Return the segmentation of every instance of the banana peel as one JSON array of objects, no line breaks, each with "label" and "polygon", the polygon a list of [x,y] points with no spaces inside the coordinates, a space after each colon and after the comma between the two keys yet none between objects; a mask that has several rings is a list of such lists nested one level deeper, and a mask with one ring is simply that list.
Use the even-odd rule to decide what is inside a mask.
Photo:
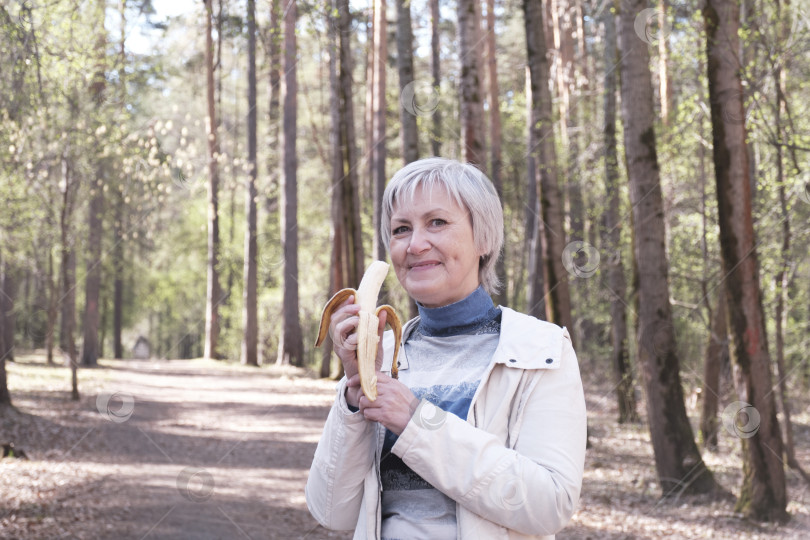
[{"label": "banana peel", "polygon": [[383,261],[375,261],[367,269],[357,289],[345,288],[337,292],[327,303],[322,312],[318,337],[314,346],[320,346],[328,332],[332,315],[339,305],[351,296],[354,296],[354,302],[360,305],[359,322],[357,329],[358,338],[357,353],[358,368],[362,389],[367,398],[372,401],[376,400],[377,394],[376,359],[379,340],[378,330],[380,313],[384,311],[387,315],[386,320],[394,331],[395,341],[394,355],[391,370],[391,376],[397,379],[397,358],[402,336],[402,327],[400,319],[392,306],[388,305],[376,306],[380,289],[390,266]]}]

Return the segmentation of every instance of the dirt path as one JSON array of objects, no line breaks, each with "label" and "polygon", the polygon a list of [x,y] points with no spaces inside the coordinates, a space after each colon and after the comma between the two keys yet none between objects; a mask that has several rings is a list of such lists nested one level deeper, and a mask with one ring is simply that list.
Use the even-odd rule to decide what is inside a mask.
[{"label": "dirt path", "polygon": [[[83,427],[65,425],[64,441],[57,441],[69,449],[51,453],[52,461],[18,462],[16,471],[40,480],[38,493],[30,493],[14,516],[19,526],[6,528],[25,538],[233,539],[238,538],[350,538],[348,534],[325,531],[309,516],[304,497],[304,486],[315,447],[333,397],[334,383],[295,376],[296,371],[251,370],[247,368],[203,369],[184,361],[116,363],[97,400],[87,395],[77,412]],[[7,537],[0,524],[0,536]],[[38,468],[45,465],[47,476]]]},{"label": "dirt path", "polygon": [[[300,370],[265,367],[258,370],[226,364],[195,361],[145,362],[106,362],[103,370],[81,370],[83,400],[72,403],[64,389],[68,371],[62,367],[47,367],[34,354],[27,368],[24,360],[10,367],[12,392],[18,411],[0,415],[0,442],[12,440],[29,453],[31,461],[0,459],[0,538],[7,539],[301,539],[351,538],[351,534],[324,530],[309,516],[303,493],[310,463],[334,394],[334,382],[311,379]],[[583,492],[578,512],[557,540],[682,538],[755,539],[810,539],[810,488],[788,470],[789,524],[752,523],[733,511],[733,500],[709,500],[700,496],[660,500],[648,430],[642,425],[616,425],[612,389],[603,379],[585,381],[592,446],[587,452]],[[702,455],[723,486],[735,492],[741,482],[740,441],[721,432],[720,450]],[[796,445],[801,463],[810,463],[810,399],[794,392]]]}]

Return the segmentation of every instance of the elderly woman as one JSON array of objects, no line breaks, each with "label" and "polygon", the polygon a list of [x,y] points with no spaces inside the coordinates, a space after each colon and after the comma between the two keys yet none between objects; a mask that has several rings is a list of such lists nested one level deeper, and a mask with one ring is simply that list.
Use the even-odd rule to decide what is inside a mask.
[{"label": "elderly woman", "polygon": [[583,391],[576,357],[567,330],[492,303],[491,296],[499,285],[494,267],[503,245],[503,217],[500,201],[490,181],[475,166],[435,157],[411,163],[395,174],[383,194],[382,232],[398,281],[417,303],[419,316],[404,325],[397,380],[390,377],[394,341],[391,331],[385,333],[378,356],[378,398],[371,402],[360,389],[356,355],[359,306],[347,299],[333,315],[329,331],[345,372],[316,451],[306,488],[307,507],[320,524],[331,529],[354,530],[354,539],[463,539],[550,538],[569,521],[577,506],[582,481],[586,436],[586,417]]}]

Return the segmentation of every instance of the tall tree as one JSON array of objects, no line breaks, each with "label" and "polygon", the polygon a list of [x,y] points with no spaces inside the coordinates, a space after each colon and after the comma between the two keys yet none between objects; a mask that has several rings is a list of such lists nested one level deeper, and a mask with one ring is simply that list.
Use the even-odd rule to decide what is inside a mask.
[{"label": "tall tree", "polygon": [[302,366],[304,361],[303,340],[299,317],[297,194],[297,159],[296,148],[297,126],[297,73],[296,65],[297,47],[295,31],[297,12],[296,0],[289,0],[284,15],[283,76],[281,80],[281,95],[283,106],[282,148],[283,164],[281,183],[281,220],[283,263],[283,291],[282,330],[278,353],[277,363]]},{"label": "tall tree", "polygon": [[528,64],[525,70],[526,117],[527,121],[527,151],[526,155],[527,169],[527,200],[525,206],[526,241],[525,248],[528,255],[527,268],[527,312],[531,315],[541,319],[546,319],[546,311],[544,275],[544,253],[547,253],[544,222],[541,218],[542,210],[540,204],[538,174],[534,150],[538,143],[535,137],[537,131],[533,124],[533,104],[532,81]]},{"label": "tall tree", "polygon": [[[396,34],[397,58],[400,92],[404,92],[407,86],[414,81],[413,36],[411,14],[411,0],[396,0],[397,10],[397,27]],[[400,119],[402,126],[402,154],[404,163],[407,164],[417,160],[419,156],[417,125],[417,117],[405,107],[400,106]]]},{"label": "tall tree", "polygon": [[218,346],[220,329],[219,312],[219,304],[221,300],[221,288],[219,280],[220,239],[219,230],[219,170],[218,161],[220,152],[215,94],[213,26],[213,0],[205,0],[206,20],[206,37],[205,52],[207,99],[208,173],[209,177],[208,188],[208,228],[207,279],[206,302],[206,329],[204,355],[206,359],[219,359]]},{"label": "tall tree", "polygon": [[[787,383],[788,375],[785,364],[785,351],[784,334],[790,308],[787,296],[792,272],[791,251],[791,224],[786,192],[785,155],[785,146],[788,136],[788,126],[792,125],[788,113],[788,105],[785,93],[789,57],[785,54],[786,64],[777,63],[773,72],[774,84],[776,92],[776,102],[774,108],[775,129],[777,142],[775,150],[778,198],[780,207],[782,236],[779,269],[774,279],[776,288],[776,311],[775,315],[776,361],[780,400],[784,421],[784,441],[785,455],[788,466],[797,471],[810,484],[810,476],[801,466],[796,457],[791,414],[791,405],[788,395]],[[776,0],[776,18],[779,22],[779,41],[790,35],[791,17],[783,11],[781,0]],[[790,147],[794,164],[798,170],[795,147]]]},{"label": "tall tree", "polygon": [[718,411],[720,392],[720,374],[728,353],[728,338],[726,313],[725,286],[721,283],[717,288],[717,297],[714,308],[710,314],[710,333],[704,357],[703,384],[701,392],[702,400],[700,426],[700,437],[705,449],[716,449],[718,444]]},{"label": "tall tree", "polygon": [[759,415],[760,421],[754,434],[746,433],[740,438],[743,452],[743,482],[735,510],[753,519],[782,521],[787,519],[786,506],[787,502],[784,467],[782,460],[782,439],[776,412],[762,299],[752,213],[752,198],[741,81],[739,71],[739,4],[733,0],[707,0],[703,7],[706,32],[707,70],[712,121],[713,145],[721,250],[725,275],[727,312],[731,340],[730,353],[735,366],[735,383],[739,399],[751,406]]},{"label": "tall tree", "polygon": [[[4,314],[0,312],[0,410],[5,406],[9,406],[12,404],[7,382],[6,363],[9,347],[6,346],[5,336],[5,332],[2,331],[3,328]],[[0,270],[3,266],[3,257],[6,253],[0,252]],[[0,289],[0,295],[4,294],[4,290]],[[0,231],[0,239],[2,239],[2,231]]]},{"label": "tall tree", "polygon": [[531,129],[535,131],[532,138],[535,143],[529,150],[535,157],[535,163],[539,170],[539,205],[541,212],[537,217],[537,224],[544,223],[544,242],[536,242],[535,249],[544,245],[546,252],[534,255],[544,262],[546,311],[548,320],[573,330],[571,314],[570,289],[567,274],[562,261],[565,239],[562,210],[562,199],[559,187],[551,99],[549,87],[549,72],[546,54],[543,16],[540,0],[523,0],[523,5],[527,45],[527,54],[531,88]]},{"label": "tall tree", "polygon": [[630,365],[626,309],[626,279],[621,247],[621,231],[619,171],[616,130],[616,103],[617,81],[616,67],[617,62],[615,14],[610,11],[604,14],[605,40],[604,105],[604,144],[606,205],[603,216],[604,224],[603,244],[607,254],[607,279],[610,296],[611,348],[612,364],[617,382],[615,389],[619,414],[618,423],[639,421],[636,404],[632,370]]},{"label": "tall tree", "polygon": [[[439,92],[441,84],[440,55],[440,23],[439,0],[428,0],[431,20],[431,66],[432,82],[435,92]],[[440,106],[433,111],[432,117],[431,136],[431,148],[434,156],[439,156],[441,151],[441,119]]]},{"label": "tall tree", "polygon": [[620,57],[621,100],[626,160],[633,212],[634,248],[639,281],[638,304],[639,308],[638,359],[645,385],[649,427],[654,450],[657,473],[665,497],[684,492],[699,493],[717,490],[717,486],[711,473],[705,465],[698,450],[685,408],[670,302],[663,205],[654,128],[653,95],[647,42],[639,38],[634,29],[635,16],[648,5],[646,0],[622,0],[618,38]]},{"label": "tall tree", "polygon": [[[500,103],[496,53],[494,0],[487,0],[486,27],[485,43],[486,47],[487,81],[487,100],[489,113],[490,143],[490,176],[499,196],[503,201],[503,190],[502,167]],[[504,305],[508,304],[506,281],[505,256],[500,256],[496,264],[496,272],[502,284],[502,288],[496,299],[497,303]]]},{"label": "tall tree", "polygon": [[[375,0],[374,5],[373,36],[373,64],[372,68],[373,74],[372,135],[371,158],[372,164],[371,175],[373,204],[373,244],[372,257],[376,260],[384,260],[386,252],[380,232],[382,197],[386,181],[385,167],[387,154],[386,149],[386,67],[388,55],[387,48],[387,30],[386,0]],[[351,92],[345,94],[350,96]]]},{"label": "tall tree", "polygon": [[480,25],[477,15],[477,0],[459,0],[458,7],[459,55],[461,61],[460,100],[460,115],[463,159],[477,166],[484,171],[486,167],[486,160],[484,140],[484,118],[483,103],[481,93],[481,74],[479,70]]},{"label": "tall tree", "polygon": [[244,333],[242,346],[241,363],[258,367],[258,358],[257,354],[258,340],[257,289],[258,285],[257,264],[257,200],[258,196],[257,183],[257,93],[256,66],[256,35],[255,0],[248,0],[247,5],[248,31],[248,139],[248,176],[246,181],[245,208],[247,223],[245,234],[243,280],[244,278],[243,307]]},{"label": "tall tree", "polygon": [[343,175],[340,184],[342,195],[342,211],[345,232],[343,237],[345,254],[346,276],[351,284],[359,283],[365,269],[363,244],[361,230],[359,184],[357,169],[356,130],[355,132],[352,81],[353,66],[351,47],[351,16],[348,0],[336,0],[336,10],[338,15],[339,51],[339,61],[338,80],[340,88],[340,144]]},{"label": "tall tree", "polygon": [[[101,250],[104,204],[104,186],[107,173],[105,158],[97,156],[95,166],[96,178],[91,185],[88,209],[88,245],[85,280],[85,309],[83,323],[84,334],[80,363],[84,366],[96,366],[99,353],[99,329],[100,309],[99,305],[102,271]],[[95,103],[98,127],[101,127],[100,119],[105,100],[104,95],[106,87],[106,33],[104,26],[106,11],[106,0],[98,0],[94,14],[98,30],[95,46],[96,65],[89,91]]]},{"label": "tall tree", "polygon": [[[330,123],[329,137],[331,153],[331,217],[330,237],[331,253],[330,257],[328,298],[347,285],[345,259],[348,255],[345,249],[345,227],[344,223],[341,185],[344,180],[343,155],[340,143],[341,137],[340,91],[338,79],[338,51],[337,22],[334,15],[337,9],[326,9],[326,26],[328,30],[329,76],[330,91],[329,95]],[[324,344],[322,353],[320,375],[323,379],[330,376],[331,370],[332,348],[331,337]],[[334,6],[334,1],[329,4],[330,8]]]},{"label": "tall tree", "polygon": [[[123,328],[124,292],[124,231],[125,209],[124,196],[121,189],[114,192],[113,253],[113,356],[117,359],[123,358],[122,332]],[[126,34],[127,20],[126,16],[127,0],[120,0],[119,7],[120,25],[118,78],[119,78],[121,110],[125,113],[127,96],[126,87]]]}]

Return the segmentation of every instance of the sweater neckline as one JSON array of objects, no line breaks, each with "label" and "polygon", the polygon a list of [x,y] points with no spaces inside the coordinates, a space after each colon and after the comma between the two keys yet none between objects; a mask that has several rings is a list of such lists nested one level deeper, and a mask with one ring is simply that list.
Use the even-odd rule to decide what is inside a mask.
[{"label": "sweater neckline", "polygon": [[417,303],[420,319],[419,324],[420,332],[427,336],[443,337],[468,333],[473,330],[495,319],[500,312],[494,305],[493,301],[483,287],[479,285],[472,293],[463,299],[449,305],[436,308],[429,308]]}]

